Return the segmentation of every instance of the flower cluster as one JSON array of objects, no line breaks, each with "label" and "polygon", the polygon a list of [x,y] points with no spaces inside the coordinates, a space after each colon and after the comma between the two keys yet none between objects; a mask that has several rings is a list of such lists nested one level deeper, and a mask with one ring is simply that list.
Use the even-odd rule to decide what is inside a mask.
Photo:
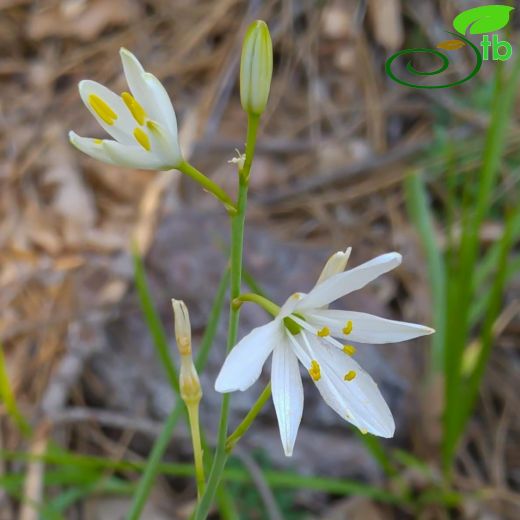
[{"label": "flower cluster", "polygon": [[[393,417],[376,384],[355,360],[356,348],[353,343],[386,343],[403,341],[433,333],[433,329],[422,325],[390,320],[360,312],[328,309],[330,303],[364,286],[401,263],[401,255],[395,252],[382,255],[353,269],[346,270],[351,248],[334,254],[327,262],[315,286],[307,293],[294,293],[281,308],[269,301],[270,310],[275,309],[273,320],[249,333],[230,351],[216,380],[215,389],[220,392],[244,391],[258,379],[265,361],[272,354],[271,376],[272,392],[283,448],[287,457],[292,454],[302,415],[304,398],[300,364],[304,367],[326,403],[343,418],[364,432],[391,438],[395,429]],[[231,299],[239,297],[243,230],[249,173],[254,152],[258,120],[267,103],[272,73],[272,44],[267,25],[257,20],[250,26],[244,42],[240,73],[241,103],[248,116],[247,152],[232,160],[239,169],[239,194],[235,202],[216,184],[184,160],[179,145],[176,115],[166,90],[155,76],[145,71],[135,56],[125,48],[120,51],[123,67],[129,90],[118,95],[100,84],[88,79],[79,83],[80,96],[90,112],[112,139],[104,139],[81,137],[71,131],[69,137],[75,147],[94,158],[110,164],[156,170],[178,169],[191,177],[223,203],[234,221],[232,228],[231,283]],[[193,442],[199,495],[203,492],[205,483],[199,427],[198,408],[202,393],[191,351],[191,331],[187,309],[184,302],[173,300],[176,336],[181,359],[180,393],[188,409]],[[218,443],[224,445],[226,429],[221,427]],[[235,344],[236,328],[228,343]],[[231,312],[238,323],[237,310],[232,308]],[[211,488],[213,494],[217,485],[213,482]]]}]

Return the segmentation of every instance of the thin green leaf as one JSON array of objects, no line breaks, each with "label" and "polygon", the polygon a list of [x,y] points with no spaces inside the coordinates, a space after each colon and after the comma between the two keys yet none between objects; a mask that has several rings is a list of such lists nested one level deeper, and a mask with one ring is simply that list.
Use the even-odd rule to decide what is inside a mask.
[{"label": "thin green leaf", "polygon": [[446,296],[446,281],[445,268],[441,252],[438,246],[436,238],[436,232],[423,181],[419,174],[415,173],[408,176],[405,181],[406,198],[408,209],[417,229],[425,253],[428,276],[433,303],[433,325],[436,331],[432,338],[432,366],[435,371],[442,371],[445,360],[445,318]]},{"label": "thin green leaf", "polygon": [[8,415],[23,435],[27,437],[31,432],[31,428],[29,424],[20,412],[16,402],[15,396],[11,386],[5,363],[5,358],[2,344],[0,342],[0,397],[5,406]]},{"label": "thin green leaf", "polygon": [[168,380],[173,391],[178,395],[179,393],[179,385],[177,372],[171,355],[171,351],[165,330],[154,306],[149,288],[143,263],[136,245],[133,249],[134,273],[134,279],[137,290],[142,311],[149,331],[152,337],[154,346],[158,357],[165,371]]}]

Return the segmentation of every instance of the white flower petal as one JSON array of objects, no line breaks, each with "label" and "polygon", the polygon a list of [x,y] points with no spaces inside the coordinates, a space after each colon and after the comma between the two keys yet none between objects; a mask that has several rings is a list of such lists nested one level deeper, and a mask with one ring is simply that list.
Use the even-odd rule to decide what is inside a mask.
[{"label": "white flower petal", "polygon": [[286,340],[275,347],[273,352],[271,380],[272,384],[272,396],[277,416],[281,439],[284,451],[286,456],[291,456],[302,416],[304,399],[303,394],[303,387],[299,370],[298,360],[291,348],[290,344]]},{"label": "white flower petal", "polygon": [[115,164],[111,158],[103,147],[102,143],[100,139],[88,138],[82,137],[78,135],[75,132],[71,131],[69,133],[69,139],[72,145],[82,152],[96,159],[109,164]]},{"label": "white flower petal", "polygon": [[148,117],[164,125],[169,130],[172,140],[177,140],[177,125],[175,113],[170,99],[164,88],[157,78],[151,74],[146,72],[134,54],[126,49],[122,48],[120,54],[126,79],[132,94],[145,111]]},{"label": "white flower petal", "polygon": [[[313,310],[306,314],[309,323],[319,329],[325,326],[329,328],[333,337],[339,337],[349,341],[378,344],[399,342],[434,333],[434,329],[418,324],[391,320],[360,312],[336,310],[321,310]],[[348,334],[343,334],[343,329],[350,320],[352,323],[352,331]]]},{"label": "white flower petal", "polygon": [[345,270],[347,263],[351,253],[351,247],[348,247],[345,252],[341,251],[336,252],[329,258],[324,267],[321,273],[316,285],[321,283],[332,276],[336,274],[341,273]]},{"label": "white flower petal", "polygon": [[150,138],[152,151],[159,158],[163,165],[161,169],[173,169],[180,165],[183,159],[179,146],[179,143],[175,140],[172,141],[168,132],[162,125],[154,121],[148,121],[147,126],[148,134]]},{"label": "white flower petal", "polygon": [[379,256],[357,267],[342,273],[336,274],[316,286],[305,296],[301,299],[295,310],[302,310],[322,307],[329,304],[339,298],[361,288],[379,276],[398,266],[401,262],[402,256],[398,253],[393,252]]},{"label": "white flower petal", "polygon": [[293,293],[286,301],[281,308],[279,314],[277,315],[277,319],[280,320],[290,315],[303,297],[305,295],[302,293]]},{"label": "white flower petal", "polygon": [[[124,102],[119,96],[104,86],[94,81],[88,80],[81,80],[78,86],[81,98],[88,109],[98,122],[113,138],[122,143],[127,144],[136,143],[132,134],[133,129],[137,126]],[[92,95],[99,97],[110,109],[117,116],[110,125],[99,115],[93,107],[89,98]]]},{"label": "white flower petal", "polygon": [[126,145],[113,141],[103,141],[102,146],[114,164],[121,166],[142,169],[148,169],[157,170],[161,169],[161,164],[157,157],[150,152],[148,152],[139,146]]},{"label": "white flower petal", "polygon": [[238,390],[243,391],[250,387],[259,377],[264,363],[275,346],[283,341],[280,321],[274,320],[267,324],[255,329],[241,340],[231,351],[226,358],[215,383],[215,390],[224,393]]},{"label": "white flower petal", "polygon": [[166,126],[170,132],[173,140],[178,140],[178,132],[177,121],[175,111],[169,95],[160,81],[151,73],[145,73],[144,78],[149,88],[153,94],[161,114],[161,120]]},{"label": "white flower petal", "polygon": [[[383,437],[392,437],[395,430],[395,424],[391,413],[377,386],[369,374],[360,367],[354,359],[332,346],[320,341],[303,331],[295,337],[302,336],[300,341],[305,340],[311,358],[316,360],[320,366],[321,378],[315,382],[325,402],[343,418],[349,421],[361,430]],[[345,381],[344,376],[352,370],[357,374],[352,381]],[[301,361],[309,363],[308,358]]]}]

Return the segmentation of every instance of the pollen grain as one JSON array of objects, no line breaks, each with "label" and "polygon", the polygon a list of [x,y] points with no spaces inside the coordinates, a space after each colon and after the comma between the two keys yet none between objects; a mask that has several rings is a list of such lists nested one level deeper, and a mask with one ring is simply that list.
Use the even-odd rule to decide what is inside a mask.
[{"label": "pollen grain", "polygon": [[321,371],[319,363],[315,360],[311,360],[311,366],[309,369],[309,373],[312,379],[316,382],[320,380],[321,376]]},{"label": "pollen grain", "polygon": [[148,136],[141,128],[137,127],[133,130],[133,134],[136,140],[146,151],[150,151],[151,149],[150,141]]},{"label": "pollen grain", "polygon": [[146,116],[146,113],[142,106],[138,102],[129,92],[122,92],[121,97],[134,118],[140,125],[144,125],[145,120]]},{"label": "pollen grain", "polygon": [[326,337],[330,335],[330,329],[327,327],[325,326],[316,332],[317,336],[322,337]]},{"label": "pollen grain", "polygon": [[118,117],[118,116],[106,102],[102,98],[95,94],[90,94],[88,97],[88,102],[91,107],[98,116],[107,124],[111,126]]},{"label": "pollen grain", "polygon": [[343,350],[344,353],[350,356],[352,356],[356,353],[357,349],[352,345],[344,345],[342,350]]},{"label": "pollen grain", "polygon": [[351,370],[345,374],[344,379],[346,381],[352,381],[356,376],[356,372],[353,370]]},{"label": "pollen grain", "polygon": [[345,326],[342,330],[343,334],[348,335],[352,332],[353,326],[352,320],[348,320]]}]

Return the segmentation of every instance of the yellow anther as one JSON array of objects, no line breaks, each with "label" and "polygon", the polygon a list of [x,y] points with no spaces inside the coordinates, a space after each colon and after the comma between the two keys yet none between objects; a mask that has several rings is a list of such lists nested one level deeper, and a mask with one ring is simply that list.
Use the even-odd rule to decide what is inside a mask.
[{"label": "yellow anther", "polygon": [[298,300],[302,299],[301,298],[300,294],[298,293],[294,293],[291,295],[291,299]]},{"label": "yellow anther", "polygon": [[360,430],[361,434],[365,435],[369,432],[366,429],[362,428],[358,429]]},{"label": "yellow anther", "polygon": [[344,379],[346,381],[352,381],[356,376],[356,372],[353,370],[351,370],[345,374]]},{"label": "yellow anther", "polygon": [[351,333],[353,328],[353,324],[351,320],[348,320],[348,321],[345,326],[342,330],[343,334],[347,335]]},{"label": "yellow anther", "polygon": [[95,94],[90,94],[88,97],[88,101],[90,105],[95,112],[103,121],[109,125],[113,125],[118,116],[106,102],[102,98]]},{"label": "yellow anther", "polygon": [[143,108],[131,94],[127,92],[122,92],[121,97],[131,113],[135,120],[141,125],[143,125],[146,117],[146,113]]},{"label": "yellow anther", "polygon": [[133,130],[133,134],[135,138],[138,142],[145,150],[150,151],[151,149],[150,141],[148,136],[141,128],[137,127]]},{"label": "yellow anther", "polygon": [[356,352],[356,348],[352,345],[344,345],[342,350],[343,350],[344,353],[350,356],[353,356]]},{"label": "yellow anther", "polygon": [[316,382],[320,380],[321,376],[321,372],[319,363],[315,360],[311,360],[311,366],[309,369],[309,373],[312,379]]},{"label": "yellow anther", "polygon": [[95,140],[94,138],[94,143],[98,145],[101,145],[103,141],[101,140],[103,139],[100,139],[96,138]]},{"label": "yellow anther", "polygon": [[330,335],[330,330],[328,327],[324,326],[323,328],[317,331],[317,336],[322,337],[326,337]]}]

